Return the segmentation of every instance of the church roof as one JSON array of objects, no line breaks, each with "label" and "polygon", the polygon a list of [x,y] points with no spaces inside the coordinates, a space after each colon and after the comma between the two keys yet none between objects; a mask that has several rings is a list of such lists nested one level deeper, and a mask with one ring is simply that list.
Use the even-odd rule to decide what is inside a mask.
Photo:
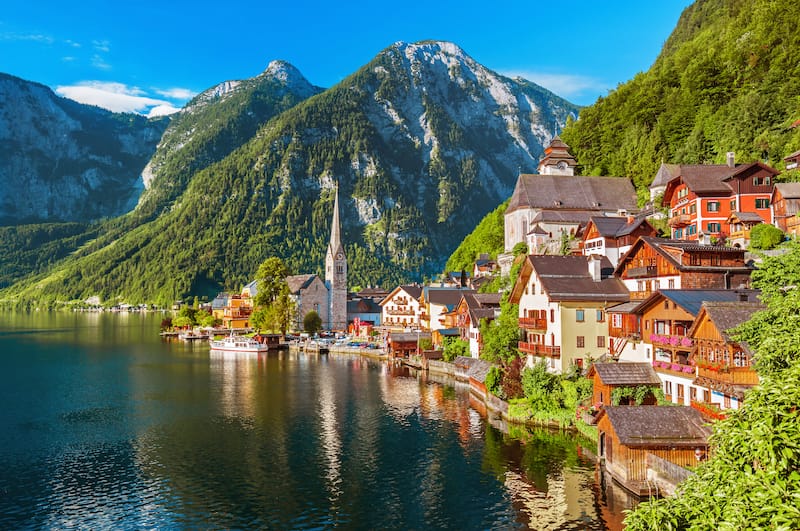
[{"label": "church roof", "polygon": [[637,198],[635,189],[630,179],[617,177],[596,177],[556,175],[520,174],[513,194],[506,212],[508,214],[517,210],[527,208],[557,210],[584,210],[598,212],[602,211],[637,210]]},{"label": "church roof", "polygon": [[296,275],[288,276],[286,280],[290,293],[295,295],[299,293],[302,289],[306,289],[313,282],[315,278],[319,277],[315,274],[303,274],[301,275]]}]

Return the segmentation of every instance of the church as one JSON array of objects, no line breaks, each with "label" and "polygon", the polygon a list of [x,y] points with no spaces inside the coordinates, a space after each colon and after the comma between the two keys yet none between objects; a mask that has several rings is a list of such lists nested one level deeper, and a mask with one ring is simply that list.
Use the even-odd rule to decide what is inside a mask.
[{"label": "church", "polygon": [[337,186],[335,194],[330,239],[326,254],[325,267],[325,277],[324,281],[316,274],[293,275],[286,278],[290,293],[296,305],[296,312],[293,327],[298,330],[303,330],[303,320],[306,314],[313,310],[321,316],[323,329],[330,330],[345,330],[347,326],[347,260],[341,240],[341,231],[339,213],[339,198]]}]

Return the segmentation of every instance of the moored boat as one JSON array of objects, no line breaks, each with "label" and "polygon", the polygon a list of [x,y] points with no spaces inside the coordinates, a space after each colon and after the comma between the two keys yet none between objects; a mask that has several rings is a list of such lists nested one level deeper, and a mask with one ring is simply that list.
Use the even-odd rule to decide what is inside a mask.
[{"label": "moored boat", "polygon": [[255,353],[267,352],[270,347],[266,344],[260,343],[251,337],[241,336],[233,334],[218,340],[210,340],[211,350],[230,352]]}]

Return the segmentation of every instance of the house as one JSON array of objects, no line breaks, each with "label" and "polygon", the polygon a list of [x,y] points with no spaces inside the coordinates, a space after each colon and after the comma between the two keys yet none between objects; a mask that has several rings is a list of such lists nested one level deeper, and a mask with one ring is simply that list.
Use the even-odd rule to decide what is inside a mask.
[{"label": "house", "polygon": [[222,327],[230,329],[245,329],[250,327],[249,319],[253,311],[252,299],[248,296],[244,296],[239,294],[235,294],[226,297],[224,306],[220,309],[212,310],[214,317],[222,321]]},{"label": "house", "polygon": [[519,322],[522,338],[519,344],[520,353],[527,355],[527,364],[531,366],[538,361],[544,360],[552,372],[562,373],[574,364],[581,367],[607,353],[607,339],[606,308],[628,301],[629,295],[623,283],[611,275],[613,268],[607,257],[528,255],[522,264],[519,275],[508,300],[519,307]]},{"label": "house", "polygon": [[689,407],[633,406],[605,406],[598,415],[598,454],[612,478],[635,495],[646,496],[653,494],[653,485],[648,483],[648,454],[682,467],[694,466],[708,454],[708,440],[711,430],[699,412]]},{"label": "house", "polygon": [[797,151],[785,157],[784,156],[785,168],[786,170],[790,170],[798,168],[798,164],[800,164],[800,151]]},{"label": "house", "polygon": [[726,223],[729,228],[729,233],[727,239],[727,244],[737,248],[748,248],[750,240],[750,232],[754,226],[759,224],[764,223],[764,219],[757,213],[745,212],[732,212],[727,219]]},{"label": "house", "polygon": [[745,263],[744,249],[723,246],[701,245],[696,242],[656,238],[642,235],[619,261],[614,274],[622,280],[631,293],[631,299],[644,299],[660,289],[724,289],[749,287],[752,268]]},{"label": "house", "polygon": [[421,325],[419,316],[421,312],[420,301],[422,293],[422,287],[417,284],[400,285],[393,289],[379,304],[382,310],[381,320],[382,326],[394,329],[419,329]]},{"label": "house", "polygon": [[[626,387],[635,387],[644,386],[658,389],[661,385],[661,381],[650,363],[610,362],[606,363],[593,363],[589,370],[587,377],[593,380],[593,391],[592,404],[605,406],[612,405],[612,395],[615,389]],[[656,405],[657,401],[655,393],[649,393],[640,405]],[[631,397],[624,397],[618,405],[636,405]]]},{"label": "house", "polygon": [[476,293],[472,289],[461,287],[442,287],[426,286],[422,288],[422,294],[419,299],[420,309],[420,321],[422,329],[431,331],[456,325],[447,321],[446,314],[452,313],[464,293]]},{"label": "house", "polygon": [[695,400],[714,404],[722,409],[738,409],[746,391],[759,383],[759,377],[752,365],[752,354],[746,344],[738,344],[730,335],[730,330],[749,320],[754,313],[765,308],[761,302],[721,302],[704,302],[688,334],[694,346],[691,360],[697,369],[697,377],[693,384],[703,391]]},{"label": "house", "polygon": [[473,266],[472,276],[473,280],[475,279],[493,276],[498,270],[498,265],[496,261],[491,259],[488,254],[481,254],[475,262]]},{"label": "house", "polygon": [[697,401],[702,389],[695,382],[697,375],[696,368],[690,363],[694,344],[689,332],[704,302],[737,302],[744,303],[756,300],[757,291],[751,290],[661,290],[642,302],[637,309],[642,325],[641,335],[645,344],[645,354],[662,381],[665,398],[675,403],[688,406],[693,401]]},{"label": "house", "polygon": [[366,326],[369,327],[380,326],[382,313],[382,308],[374,299],[366,297],[366,298],[357,297],[347,300],[348,327],[354,329],[359,329]]},{"label": "house", "polygon": [[648,236],[653,237],[657,236],[657,230],[643,217],[630,216],[591,216],[584,231],[580,247],[584,255],[598,254],[607,257],[615,267],[619,260],[633,245],[640,236]]},{"label": "house", "polygon": [[294,330],[303,330],[303,322],[305,317],[309,312],[314,311],[319,315],[323,323],[329,323],[329,307],[328,303],[329,291],[324,281],[317,274],[304,274],[300,275],[293,275],[286,278],[290,297],[293,301],[296,309],[293,321],[291,325]]},{"label": "house", "polygon": [[409,358],[421,354],[420,341],[425,340],[431,340],[431,334],[428,332],[393,332],[389,333],[387,340],[387,348],[389,357]]},{"label": "house", "polygon": [[638,299],[607,308],[607,313],[609,329],[608,333],[609,357],[618,361],[651,363],[650,356],[650,350],[645,348],[645,344],[642,340],[641,329],[641,316],[637,311],[643,301]]},{"label": "house", "polygon": [[464,293],[455,309],[456,319],[456,324],[460,332],[460,338],[469,342],[471,356],[475,358],[479,357],[482,344],[480,329],[481,321],[485,319],[490,321],[495,319],[500,311],[501,293]]},{"label": "house", "polygon": [[[586,223],[592,215],[617,214],[621,211],[632,212],[638,208],[635,188],[629,179],[614,177],[587,177],[574,175],[575,162],[568,151],[568,147],[556,136],[545,150],[545,156],[539,164],[538,174],[520,174],[504,216],[504,240],[506,253],[510,253],[516,244],[522,242],[535,245],[528,247],[531,252],[539,248],[560,247],[562,237],[576,234],[580,225]],[[504,272],[510,261],[507,256],[497,258]]]},{"label": "house", "polygon": [[793,182],[791,183],[776,183],[771,200],[774,225],[793,238],[797,239],[800,234],[800,182]]},{"label": "house", "polygon": [[727,237],[730,233],[730,226],[726,223],[731,212],[756,213],[768,223],[773,223],[769,204],[775,178],[779,171],[760,162],[745,164],[734,164],[733,153],[728,153],[728,164],[706,165],[679,165],[664,189],[663,204],[669,206],[670,212],[669,223],[672,239],[695,241],[701,239],[701,235],[717,238]]}]

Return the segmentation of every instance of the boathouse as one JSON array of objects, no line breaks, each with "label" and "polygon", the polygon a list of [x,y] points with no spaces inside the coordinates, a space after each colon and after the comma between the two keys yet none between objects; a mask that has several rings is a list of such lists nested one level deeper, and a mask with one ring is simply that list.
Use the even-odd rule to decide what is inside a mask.
[{"label": "boathouse", "polygon": [[[607,363],[594,363],[586,376],[593,380],[593,393],[592,404],[605,406],[612,405],[612,394],[615,389],[627,387],[632,388],[643,386],[659,389],[661,385],[661,381],[650,363],[618,362],[611,362]],[[639,405],[656,405],[657,401],[655,394],[651,391]],[[635,405],[632,397],[625,397],[618,405]]]}]

